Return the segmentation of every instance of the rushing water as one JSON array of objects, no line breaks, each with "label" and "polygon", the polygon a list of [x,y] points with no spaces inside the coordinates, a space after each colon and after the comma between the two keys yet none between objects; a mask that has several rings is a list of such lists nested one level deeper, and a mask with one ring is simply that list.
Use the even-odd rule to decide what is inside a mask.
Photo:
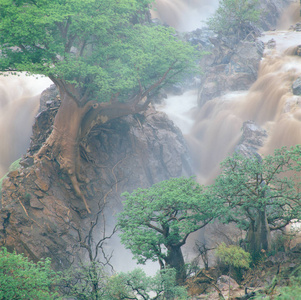
[{"label": "rushing water", "polygon": [[176,28],[177,30],[182,31],[190,31],[199,28],[203,27],[205,20],[212,14],[213,14],[217,7],[220,0],[157,0],[152,15],[154,18],[158,18],[165,23]]},{"label": "rushing water", "polygon": [[[249,91],[232,93],[208,102],[201,108],[197,108],[197,91],[189,91],[180,96],[169,97],[159,109],[166,112],[169,116],[182,130],[190,147],[198,177],[202,183],[209,182],[217,173],[219,169],[219,162],[232,152],[241,136],[241,128],[244,121],[253,120],[267,130],[269,137],[264,147],[260,149],[260,153],[270,153],[275,148],[285,145],[294,145],[301,142],[301,98],[293,95],[291,89],[292,83],[301,73],[301,57],[289,55],[296,44],[301,43],[301,33],[286,30],[290,24],[295,23],[297,19],[295,8],[290,8],[291,12],[286,13],[279,26],[281,30],[265,33],[262,39],[265,43],[273,37],[276,41],[277,49],[266,52],[261,64],[258,79]],[[42,90],[50,84],[49,79],[40,80],[23,76],[18,77],[14,76],[0,77],[0,177],[5,174],[9,165],[23,154],[28,146],[32,123],[38,108],[39,102],[38,98]],[[219,0],[157,0],[157,10],[152,12],[154,16],[182,31],[191,30],[202,26],[201,21],[213,13]],[[125,255],[116,255],[117,259],[125,259]],[[122,263],[117,261],[117,266]]]},{"label": "rushing water", "polygon": [[[296,45],[300,39],[301,33],[282,30],[267,33],[261,38],[265,42],[272,38],[276,39],[277,47],[275,51],[266,52],[265,57],[262,61],[258,79],[248,92],[231,94],[208,102],[200,110],[196,106],[196,91],[187,92],[180,96],[170,97],[160,109],[166,112],[182,129],[190,146],[195,162],[196,169],[202,182],[215,175],[219,167],[219,162],[232,151],[240,137],[242,123],[247,120],[254,120],[268,131],[269,138],[265,146],[261,151],[265,153],[270,152],[276,147],[301,143],[301,137],[300,124],[301,114],[298,97],[292,95],[291,90],[292,83],[300,74],[300,57],[285,54],[286,49]],[[6,172],[9,165],[24,153],[29,144],[29,137],[31,133],[31,125],[38,108],[38,95],[50,83],[47,79],[38,81],[31,77],[1,76],[0,81],[0,177]],[[153,16],[157,16],[166,22],[180,30],[186,30],[195,29],[209,15],[215,10],[218,0],[157,0],[157,10],[153,12]],[[298,18],[299,7],[297,3],[290,8],[281,21],[279,28],[283,29],[296,22]],[[194,106],[194,116],[190,111]]]},{"label": "rushing water", "polygon": [[[272,50],[266,50],[260,65],[258,78],[249,91],[231,93],[207,102],[202,108],[195,107],[193,123],[188,123],[193,115],[186,111],[183,115],[181,111],[187,110],[186,103],[191,107],[192,100],[187,97],[187,93],[177,98],[176,109],[179,113],[175,116],[175,109],[169,98],[165,103],[164,110],[180,128],[184,124],[184,132],[193,156],[196,171],[201,183],[208,183],[216,176],[219,170],[219,163],[225,158],[232,153],[240,138],[242,125],[246,120],[253,120],[268,132],[268,139],[260,152],[264,154],[273,152],[276,147],[297,145],[301,143],[301,97],[292,95],[292,84],[301,74],[301,56],[292,55],[297,45],[301,43],[301,33],[296,31],[278,30],[264,33],[261,39],[265,43],[273,38],[276,42],[276,48]],[[289,12],[299,11],[299,6],[293,5]],[[188,134],[187,124],[193,124]],[[293,19],[288,16],[284,21]],[[281,23],[280,28],[286,26]]]},{"label": "rushing water", "polygon": [[32,124],[39,107],[39,98],[42,91],[51,84],[48,78],[29,77],[19,73],[19,76],[12,75],[6,76],[0,76],[0,178],[6,173],[10,164],[24,154],[29,144]]}]

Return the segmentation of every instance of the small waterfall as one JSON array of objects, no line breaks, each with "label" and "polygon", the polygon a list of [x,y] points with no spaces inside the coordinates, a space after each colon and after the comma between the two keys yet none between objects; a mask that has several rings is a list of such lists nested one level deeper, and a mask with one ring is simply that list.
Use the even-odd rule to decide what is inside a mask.
[{"label": "small waterfall", "polygon": [[50,85],[50,80],[47,78],[28,76],[24,74],[20,74],[16,75],[0,76],[0,178],[6,173],[10,164],[24,154],[29,145],[33,121],[39,107],[39,98],[42,91]]},{"label": "small waterfall", "polygon": [[175,28],[179,31],[191,31],[204,26],[203,22],[215,11],[218,6],[219,0],[157,0],[152,11],[152,18],[159,18],[163,22]]}]

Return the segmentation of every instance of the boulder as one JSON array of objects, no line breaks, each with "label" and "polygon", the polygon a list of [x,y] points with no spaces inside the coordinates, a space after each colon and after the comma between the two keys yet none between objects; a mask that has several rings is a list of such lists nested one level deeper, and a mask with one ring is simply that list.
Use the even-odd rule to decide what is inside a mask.
[{"label": "boulder", "polygon": [[251,41],[247,40],[239,42],[234,48],[225,41],[223,40],[219,41],[212,39],[215,43],[215,47],[211,55],[215,59],[210,58],[206,61],[211,62],[211,65],[206,67],[206,72],[199,88],[198,106],[200,107],[207,101],[220,96],[226,92],[233,91],[248,90],[257,78],[258,67],[263,54],[264,44],[260,41],[255,40]]},{"label": "boulder", "polygon": [[263,146],[265,141],[266,140],[268,136],[266,131],[260,127],[253,121],[247,121],[243,123],[242,132],[242,136],[238,144],[235,148],[235,152],[241,153],[242,154],[247,157],[249,157],[255,155],[259,155],[257,152],[259,148]]},{"label": "boulder", "polygon": [[294,96],[295,95],[301,96],[301,77],[298,78],[294,81],[292,86],[293,92]]}]

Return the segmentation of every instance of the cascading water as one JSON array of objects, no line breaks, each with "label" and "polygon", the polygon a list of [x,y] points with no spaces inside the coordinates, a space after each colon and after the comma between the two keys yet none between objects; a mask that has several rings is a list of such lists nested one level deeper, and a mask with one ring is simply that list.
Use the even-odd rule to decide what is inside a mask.
[{"label": "cascading water", "polygon": [[179,31],[190,31],[199,28],[203,27],[203,22],[207,19],[209,15],[213,14],[218,5],[219,1],[220,0],[157,0],[152,11],[152,18],[159,18],[163,22],[175,28]]},{"label": "cascading water", "polygon": [[18,76],[14,75],[2,76],[0,78],[0,178],[6,173],[9,166],[13,161],[21,157],[25,153],[27,148],[29,145],[32,124],[39,107],[39,96],[44,89],[50,85],[50,80],[47,78],[29,76],[25,76],[25,74],[19,74]]},{"label": "cascading water", "polygon": [[[273,153],[274,149],[283,146],[291,146],[301,143],[301,97],[292,94],[292,84],[301,74],[301,56],[292,55],[297,44],[301,42],[300,32],[283,30],[265,32],[261,38],[263,42],[267,42],[273,38],[276,42],[276,48],[272,50],[266,50],[261,62],[257,81],[252,86],[249,91],[231,93],[207,102],[202,108],[194,108],[194,113],[175,116],[173,104],[168,107],[169,103],[167,100],[164,110],[180,128],[184,122],[179,119],[194,117],[194,122],[190,132],[185,136],[190,147],[199,181],[203,183],[210,183],[214,177],[218,174],[220,162],[233,152],[241,136],[241,130],[243,122],[252,120],[266,130],[268,134],[268,139],[260,151],[261,154]],[[178,96],[178,102],[185,106],[187,94],[183,94],[182,99]],[[299,6],[294,4],[288,11],[296,15],[295,10],[299,11]],[[287,16],[286,20],[292,20],[292,16]],[[178,108],[178,112],[185,109]],[[187,124],[184,129],[187,133]],[[280,28],[286,25],[280,24]]]},{"label": "cascading water", "polygon": [[[301,74],[301,57],[297,56],[287,55],[280,47],[271,53],[267,53],[261,63],[258,78],[248,92],[236,94],[228,94],[221,98],[211,100],[204,105],[198,112],[192,129],[187,138],[192,150],[199,174],[200,178],[205,179],[209,179],[216,174],[219,167],[218,163],[232,152],[240,137],[242,125],[244,121],[251,120],[267,130],[269,138],[265,145],[260,151],[262,153],[272,153],[274,149],[283,146],[290,146],[301,143],[301,109],[300,104],[301,98],[292,94],[291,87],[293,83]],[[272,35],[267,34],[263,39],[268,40],[273,36],[277,43],[281,45],[283,41],[287,42],[290,35],[295,40],[300,33],[286,32],[279,32]]]}]

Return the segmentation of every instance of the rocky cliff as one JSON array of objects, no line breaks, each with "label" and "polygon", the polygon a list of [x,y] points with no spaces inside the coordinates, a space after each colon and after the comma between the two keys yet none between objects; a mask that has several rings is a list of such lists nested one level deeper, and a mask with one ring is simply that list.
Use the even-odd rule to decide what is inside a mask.
[{"label": "rocky cliff", "polygon": [[[103,233],[103,225],[104,217],[100,222],[100,215],[104,216],[107,223],[112,225],[114,216],[121,208],[121,192],[130,191],[139,187],[146,188],[154,183],[171,177],[188,176],[192,174],[186,145],[181,133],[165,115],[150,108],[143,114],[139,114],[118,119],[101,127],[95,127],[81,145],[81,173],[85,179],[81,186],[93,213],[88,216],[81,200],[76,197],[67,176],[60,173],[59,166],[46,158],[34,162],[34,155],[44,141],[51,130],[51,125],[59,104],[59,100],[55,88],[51,87],[42,95],[43,103],[41,107],[45,109],[39,113],[34,124],[31,146],[27,154],[20,163],[23,167],[8,174],[7,178],[3,181],[2,198],[2,207],[0,215],[0,244],[23,253],[35,261],[43,257],[51,257],[55,269],[61,269],[67,267],[74,261],[84,257],[87,253],[85,247],[87,241],[100,239]],[[96,229],[97,224],[97,232],[91,235],[91,228]]]},{"label": "rocky cliff", "polygon": [[[276,0],[271,1],[265,0],[259,2],[259,8],[262,13],[261,20],[257,26],[253,26],[249,33],[244,40],[239,40],[234,36],[220,37],[222,36],[214,36],[208,37],[206,30],[198,39],[202,47],[210,51],[210,55],[205,57],[202,63],[202,67],[204,71],[199,89],[199,94],[198,101],[200,107],[207,101],[220,96],[231,91],[248,90],[257,78],[257,74],[260,61],[263,55],[264,44],[256,38],[261,35],[262,31],[274,30],[282,14],[292,1],[286,0],[282,1]],[[204,36],[206,39],[206,43],[204,43]]]}]

